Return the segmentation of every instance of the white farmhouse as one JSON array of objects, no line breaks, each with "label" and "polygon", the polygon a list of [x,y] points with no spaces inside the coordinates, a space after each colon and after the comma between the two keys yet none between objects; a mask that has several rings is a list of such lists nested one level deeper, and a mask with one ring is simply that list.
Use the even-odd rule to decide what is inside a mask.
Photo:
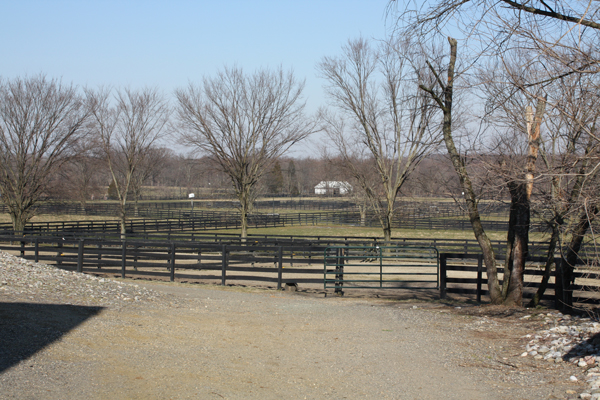
[{"label": "white farmhouse", "polygon": [[352,186],[348,182],[342,181],[322,181],[317,185],[315,187],[315,195],[344,195],[349,194],[352,190]]}]

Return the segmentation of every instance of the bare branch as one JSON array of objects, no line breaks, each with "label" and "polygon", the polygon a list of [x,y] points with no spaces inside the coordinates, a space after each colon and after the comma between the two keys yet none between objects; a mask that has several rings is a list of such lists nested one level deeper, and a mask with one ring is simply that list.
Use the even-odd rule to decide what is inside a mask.
[{"label": "bare branch", "polygon": [[176,90],[178,106],[178,120],[184,132],[181,137],[182,141],[213,157],[231,180],[240,203],[242,215],[242,235],[246,236],[247,226],[246,216],[254,199],[256,186],[260,178],[269,168],[270,164],[296,143],[302,140],[315,131],[315,122],[306,120],[303,113],[304,103],[300,100],[304,84],[296,81],[292,72],[286,73],[280,68],[275,71],[261,70],[251,75],[247,75],[238,67],[222,69],[214,78],[205,78],[201,87],[191,84],[185,89]]}]

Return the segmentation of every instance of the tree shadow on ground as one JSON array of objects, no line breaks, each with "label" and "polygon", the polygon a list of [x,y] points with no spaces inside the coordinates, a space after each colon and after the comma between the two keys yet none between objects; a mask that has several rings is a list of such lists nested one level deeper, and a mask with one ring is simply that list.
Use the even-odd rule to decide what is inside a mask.
[{"label": "tree shadow on ground", "polygon": [[51,304],[19,303],[8,303],[0,302],[0,373],[20,362],[27,359],[50,344],[58,340],[64,335],[88,319],[100,313],[104,307],[97,307]]}]

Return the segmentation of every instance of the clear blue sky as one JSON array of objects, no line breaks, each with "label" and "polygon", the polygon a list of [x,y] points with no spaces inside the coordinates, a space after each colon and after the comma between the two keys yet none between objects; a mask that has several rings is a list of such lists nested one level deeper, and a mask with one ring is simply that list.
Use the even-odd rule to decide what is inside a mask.
[{"label": "clear blue sky", "polygon": [[0,77],[10,78],[43,72],[50,77],[62,77],[63,81],[90,86],[104,85],[140,87],[147,86],[158,87],[167,94],[191,81],[199,82],[204,75],[210,75],[224,65],[239,65],[249,73],[260,67],[276,67],[293,68],[297,76],[306,80],[306,96],[311,112],[323,103],[322,82],[315,74],[315,65],[323,56],[340,54],[341,44],[360,35],[382,39],[389,25],[385,13],[387,0],[336,0],[268,1],[264,0],[230,1],[172,0],[168,1],[114,0],[55,0],[0,0],[1,14]]}]

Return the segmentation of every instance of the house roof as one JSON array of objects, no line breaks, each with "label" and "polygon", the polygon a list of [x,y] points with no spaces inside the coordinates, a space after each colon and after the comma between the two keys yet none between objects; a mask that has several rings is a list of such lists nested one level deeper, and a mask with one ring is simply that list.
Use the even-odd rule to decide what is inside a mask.
[{"label": "house roof", "polygon": [[321,181],[320,183],[315,186],[315,189],[338,188],[342,188],[350,190],[352,189],[352,187],[348,182],[344,181]]}]

